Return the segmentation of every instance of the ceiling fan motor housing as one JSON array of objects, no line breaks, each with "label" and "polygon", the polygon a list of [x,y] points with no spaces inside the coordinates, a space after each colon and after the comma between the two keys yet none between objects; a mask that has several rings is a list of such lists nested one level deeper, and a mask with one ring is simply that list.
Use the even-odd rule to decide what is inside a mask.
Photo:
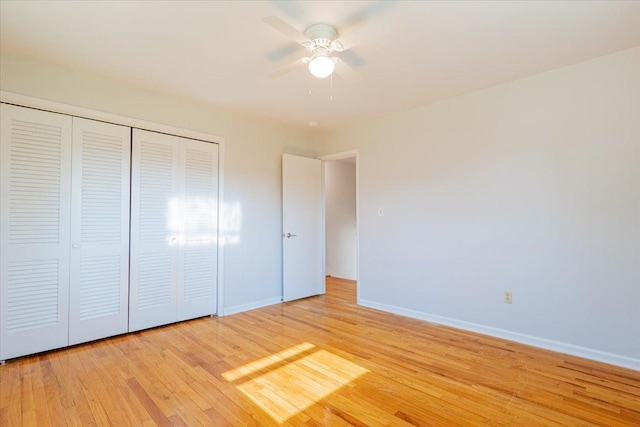
[{"label": "ceiling fan motor housing", "polygon": [[334,27],[326,24],[315,24],[307,28],[305,34],[313,43],[306,47],[313,52],[316,49],[321,47],[326,48],[331,48],[332,43],[337,37],[337,32]]}]

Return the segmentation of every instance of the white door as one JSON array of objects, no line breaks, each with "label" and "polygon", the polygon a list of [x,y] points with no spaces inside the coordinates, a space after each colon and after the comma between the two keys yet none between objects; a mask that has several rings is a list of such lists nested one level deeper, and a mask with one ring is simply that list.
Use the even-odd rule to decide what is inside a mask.
[{"label": "white door", "polygon": [[133,331],[216,313],[217,282],[218,178],[218,146],[214,144],[134,129],[133,134],[131,211],[131,262],[129,330]]},{"label": "white door", "polygon": [[71,345],[128,332],[129,232],[130,168],[131,128],[73,117],[72,193],[71,230],[70,305],[69,341]]},{"label": "white door", "polygon": [[283,154],[283,300],[288,301],[324,293],[322,245],[322,201],[321,161],[293,155]]},{"label": "white door", "polygon": [[178,245],[177,320],[184,320],[216,313],[217,282],[218,176],[218,144],[180,138],[180,174],[181,178],[180,189],[180,217],[178,223]]},{"label": "white door", "polygon": [[135,331],[176,321],[177,300],[176,293],[178,251],[178,221],[180,204],[179,195],[179,137],[133,129],[132,150],[131,199],[131,239],[129,331]]},{"label": "white door", "polygon": [[1,104],[0,169],[1,202],[0,215],[0,360],[11,358],[68,345],[70,205],[72,117],[68,116]]}]

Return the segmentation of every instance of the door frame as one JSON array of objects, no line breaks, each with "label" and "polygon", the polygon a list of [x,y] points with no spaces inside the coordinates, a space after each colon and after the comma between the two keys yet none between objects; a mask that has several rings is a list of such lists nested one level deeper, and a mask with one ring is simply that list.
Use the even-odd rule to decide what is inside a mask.
[{"label": "door frame", "polygon": [[[317,157],[317,159],[322,161],[322,233],[323,237],[322,244],[322,249],[323,263],[322,267],[323,279],[326,278],[326,216],[325,183],[325,162],[338,160],[346,158],[355,157],[355,184],[356,188],[355,192],[356,202],[356,299],[357,304],[360,304],[360,214],[359,191],[359,149],[349,150]],[[323,280],[323,284],[326,294],[326,280]]]},{"label": "door frame", "polygon": [[15,93],[7,91],[0,91],[0,102],[25,107],[59,113],[86,119],[90,119],[150,131],[161,133],[218,144],[218,228],[217,285],[217,299],[216,316],[224,317],[224,253],[226,238],[226,230],[221,229],[224,222],[222,215],[226,214],[224,193],[225,159],[225,138],[220,136],[139,119],[59,102]]}]

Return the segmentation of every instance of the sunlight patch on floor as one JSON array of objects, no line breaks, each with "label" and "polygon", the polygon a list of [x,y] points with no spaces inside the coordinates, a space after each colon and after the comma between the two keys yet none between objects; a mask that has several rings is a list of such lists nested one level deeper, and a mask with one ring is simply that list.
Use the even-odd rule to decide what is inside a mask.
[{"label": "sunlight patch on floor", "polygon": [[226,372],[221,375],[228,381],[231,382],[250,374],[266,368],[274,364],[285,361],[285,360],[301,353],[315,347],[313,344],[308,343],[304,343],[266,357]]},{"label": "sunlight patch on floor", "polygon": [[[362,367],[325,350],[318,350],[312,354],[301,358],[236,386],[240,391],[276,421],[281,423],[309,407],[369,371]],[[239,378],[243,376],[237,374],[243,369],[254,369],[250,372],[258,371],[254,367],[265,364],[272,356],[260,360],[258,365],[250,364],[222,374],[227,379],[227,373],[236,372],[228,377]],[[294,352],[297,346],[280,353]],[[302,346],[307,345],[314,346],[305,342]]]}]

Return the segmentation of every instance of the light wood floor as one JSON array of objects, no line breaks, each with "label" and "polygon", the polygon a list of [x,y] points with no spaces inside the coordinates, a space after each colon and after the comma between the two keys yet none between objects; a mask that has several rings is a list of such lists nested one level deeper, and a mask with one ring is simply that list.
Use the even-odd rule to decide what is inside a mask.
[{"label": "light wood floor", "polygon": [[355,305],[355,283],[337,279],[327,280],[327,295],[260,309],[223,318],[205,318],[15,360],[0,367],[0,426],[92,425],[265,425],[320,426],[445,425],[493,426],[598,425],[603,426],[640,425],[640,373],[488,337],[371,310]]}]

